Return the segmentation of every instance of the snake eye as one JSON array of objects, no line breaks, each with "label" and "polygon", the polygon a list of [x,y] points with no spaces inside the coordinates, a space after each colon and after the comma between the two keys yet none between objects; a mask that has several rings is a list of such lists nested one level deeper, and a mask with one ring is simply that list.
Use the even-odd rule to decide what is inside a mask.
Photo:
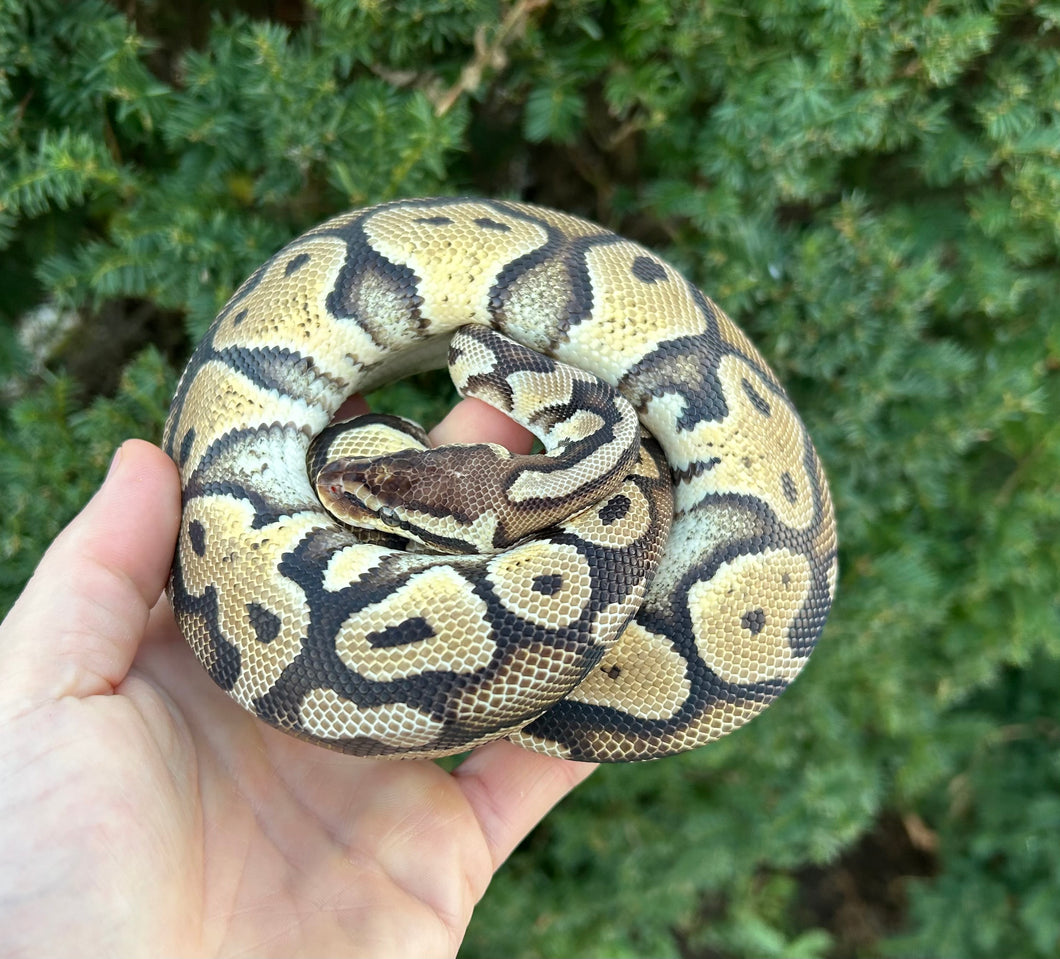
[{"label": "snake eye", "polygon": [[378,511],[378,515],[381,520],[388,525],[394,526],[398,524],[398,519],[394,508],[387,506],[381,506]]}]

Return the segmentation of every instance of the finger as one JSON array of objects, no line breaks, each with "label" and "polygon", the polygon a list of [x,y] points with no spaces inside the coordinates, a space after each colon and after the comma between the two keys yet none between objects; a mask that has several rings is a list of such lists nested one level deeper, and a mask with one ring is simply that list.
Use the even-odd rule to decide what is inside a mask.
[{"label": "finger", "polygon": [[6,620],[0,626],[0,653],[6,666],[2,697],[29,705],[66,696],[82,697],[111,691],[126,675],[147,624],[149,613],[157,601],[168,576],[179,522],[180,492],[175,465],[163,452],[147,442],[132,440],[121,446],[105,482],[84,509],[53,542]]},{"label": "finger", "polygon": [[503,413],[476,398],[466,398],[456,405],[447,415],[428,435],[435,446],[456,443],[492,442],[501,444],[511,451],[517,453],[529,453],[533,440],[532,434]]},{"label": "finger", "polygon": [[501,865],[515,847],[558,801],[593,772],[595,764],[570,761],[532,753],[506,741],[497,741],[475,750],[452,774],[477,818],[492,856],[494,871]]},{"label": "finger", "polygon": [[[529,752],[503,740],[475,750],[452,774],[479,822],[496,870],[516,846],[558,801],[593,771],[593,764],[571,762]],[[467,398],[457,405],[429,435],[435,445],[462,442],[496,442],[517,453],[529,452],[533,441],[532,434],[503,413],[476,398]]]}]

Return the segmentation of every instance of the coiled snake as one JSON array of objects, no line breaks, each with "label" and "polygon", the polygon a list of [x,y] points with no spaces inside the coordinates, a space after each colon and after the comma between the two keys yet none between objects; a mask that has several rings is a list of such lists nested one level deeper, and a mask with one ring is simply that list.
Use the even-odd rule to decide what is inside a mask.
[{"label": "coiled snake", "polygon": [[[639,245],[573,216],[519,203],[464,199],[396,201],[336,217],[299,237],[265,263],[236,291],[190,359],[173,401],[163,444],[180,468],[184,515],[168,590],[180,628],[214,680],[247,710],[297,736],[357,755],[442,756],[504,736],[530,750],[582,760],[631,761],[687,750],[729,732],[769,705],[802,669],[823,627],[836,581],[836,535],[828,486],[807,432],[770,368],[724,313],[669,265]],[[428,451],[425,435],[411,423],[368,415],[348,431],[328,425],[349,395],[438,364],[447,354],[457,387],[502,409],[536,433],[545,451],[520,457],[486,443]]]}]

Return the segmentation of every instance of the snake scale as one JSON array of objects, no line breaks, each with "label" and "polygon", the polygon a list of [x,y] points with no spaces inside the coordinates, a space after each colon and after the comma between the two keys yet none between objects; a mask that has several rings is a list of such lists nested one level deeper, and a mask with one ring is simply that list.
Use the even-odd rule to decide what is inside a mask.
[{"label": "snake scale", "polygon": [[[360,756],[432,757],[452,754],[501,737],[538,752],[586,761],[633,761],[685,751],[732,731],[773,701],[802,669],[823,627],[835,589],[837,541],[829,489],[810,438],[779,382],[747,338],[712,301],[652,252],[583,219],[523,203],[470,199],[400,200],[337,216],[294,240],[249,277],[220,313],[187,364],[173,401],[163,443],[181,471],[184,512],[168,591],[180,629],[217,684],[264,721],[301,738]],[[404,420],[368,414],[343,427],[332,422],[349,395],[446,362],[459,390],[496,406],[537,434],[542,450],[521,457],[484,442],[431,450],[422,430]]]}]

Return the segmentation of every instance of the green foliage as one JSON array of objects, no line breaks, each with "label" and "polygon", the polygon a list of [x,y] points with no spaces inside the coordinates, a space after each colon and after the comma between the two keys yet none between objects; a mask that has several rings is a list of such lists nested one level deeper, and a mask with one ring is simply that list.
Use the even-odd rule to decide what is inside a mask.
[{"label": "green foliage", "polygon": [[77,386],[67,375],[47,376],[44,383],[9,406],[0,422],[0,483],[6,494],[6,506],[0,528],[0,606],[5,612],[17,596],[45,547],[99,485],[115,448],[129,436],[160,442],[161,426],[176,382],[170,369],[157,351],[148,347],[125,368],[115,397],[98,397],[85,406]]},{"label": "green foliage", "polygon": [[[157,0],[136,5],[135,24],[102,0],[0,0],[0,470],[7,506],[0,516],[0,604],[9,603],[49,540],[93,490],[115,445],[128,434],[157,438],[175,376],[192,343],[241,279],[288,238],[335,211],[400,195],[473,192],[524,197],[588,215],[654,246],[687,271],[753,335],[796,397],[830,472],[840,521],[842,582],[835,613],[806,676],[762,720],[715,746],[675,760],[599,772],[517,851],[475,915],[464,955],[849,955],[841,930],[805,912],[798,871],[847,851],[885,811],[916,813],[938,837],[937,875],[908,884],[909,907],[892,939],[876,937],[873,955],[1048,956],[1060,951],[1055,854],[1060,748],[1056,722],[1060,630],[1060,5],[1030,0],[815,0],[718,4],[693,0],[319,0],[267,22],[252,1],[223,3],[211,21],[186,20]],[[81,339],[63,327],[36,338],[27,319],[43,306],[117,342],[157,344],[112,352],[119,387],[72,375]],[[437,419],[441,386],[430,378],[388,390],[372,402]],[[138,336],[124,338],[114,316],[138,317]]]},{"label": "green foliage", "polygon": [[[1055,908],[1060,894],[1060,873],[1056,866],[1055,836],[1060,828],[1060,725],[1057,721],[1055,663],[1037,656],[1028,670],[1006,670],[990,688],[973,697],[968,710],[980,715],[984,733],[977,741],[965,741],[961,773],[952,780],[946,793],[933,794],[925,804],[940,827],[945,869],[937,881],[918,888],[910,932],[888,945],[891,955],[1002,956],[1055,957],[1060,939],[1060,916]],[[1006,715],[1006,725],[992,726],[998,714]],[[960,919],[971,913],[977,922]]]}]

